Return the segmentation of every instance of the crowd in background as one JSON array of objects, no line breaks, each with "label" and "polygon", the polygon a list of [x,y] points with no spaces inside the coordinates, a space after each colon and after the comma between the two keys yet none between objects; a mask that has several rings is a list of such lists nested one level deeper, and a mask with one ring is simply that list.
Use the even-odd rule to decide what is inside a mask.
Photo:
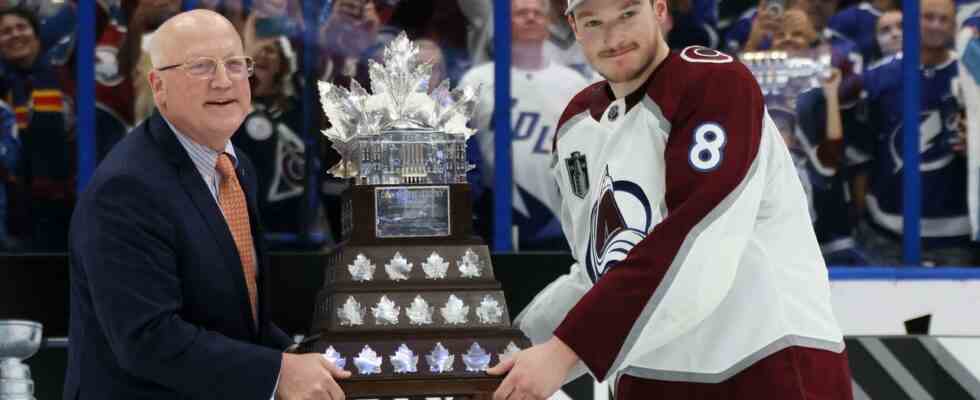
[{"label": "crowd in background", "polygon": [[[146,75],[153,66],[145,48],[154,30],[168,17],[188,8],[210,8],[227,16],[241,33],[246,53],[255,60],[255,73],[250,79],[254,108],[232,141],[255,162],[260,173],[260,210],[272,243],[283,249],[317,249],[339,241],[339,196],[347,184],[325,173],[339,158],[319,131],[328,125],[314,95],[305,103],[302,95],[320,79],[347,87],[353,79],[370,89],[368,60],[381,60],[383,46],[403,31],[421,46],[423,57],[434,64],[431,88],[443,80],[486,87],[471,125],[482,132],[471,140],[468,153],[476,167],[472,177],[476,229],[490,242],[492,229],[493,149],[493,1],[478,0],[98,0],[95,59],[96,159],[101,160],[120,138],[155,111]],[[815,86],[791,99],[773,99],[769,107],[798,163],[799,174],[808,194],[815,228],[829,265],[901,264],[902,205],[902,13],[899,0],[669,0],[668,41],[674,50],[697,44],[737,55],[749,51],[779,50],[793,52],[824,49],[833,68]],[[76,130],[74,116],[77,2],[50,0],[6,0],[0,13],[0,251],[64,251],[76,188]],[[518,250],[568,250],[555,214],[560,198],[550,172],[552,139],[563,107],[575,93],[604,78],[591,69],[564,14],[565,0],[511,0],[511,87],[515,243]],[[980,1],[922,0],[920,10],[922,78],[921,150],[923,260],[928,265],[972,265],[980,263],[967,214],[965,107],[957,90],[959,56],[953,48],[954,35],[965,28],[978,37]]]}]

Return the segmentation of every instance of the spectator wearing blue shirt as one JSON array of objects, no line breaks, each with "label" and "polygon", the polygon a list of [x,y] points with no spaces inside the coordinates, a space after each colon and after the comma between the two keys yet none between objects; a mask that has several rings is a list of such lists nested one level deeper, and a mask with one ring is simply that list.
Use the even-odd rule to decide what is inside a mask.
[{"label": "spectator wearing blue shirt", "polygon": [[[976,247],[968,241],[971,230],[967,209],[966,184],[967,180],[966,161],[960,137],[960,106],[953,94],[953,81],[958,75],[958,60],[950,48],[955,27],[954,4],[952,0],[921,0],[921,115],[919,125],[921,189],[922,197],[921,233],[923,246],[922,257],[925,265],[974,265],[977,261]],[[856,146],[851,154],[855,161],[863,161],[868,179],[866,202],[868,214],[867,223],[861,225],[859,240],[885,264],[896,265],[902,263],[901,235],[905,232],[902,212],[904,161],[902,150],[905,137],[902,116],[903,81],[902,57],[901,53],[870,67],[863,76],[868,128],[848,131]],[[856,195],[866,190],[858,189]]]}]

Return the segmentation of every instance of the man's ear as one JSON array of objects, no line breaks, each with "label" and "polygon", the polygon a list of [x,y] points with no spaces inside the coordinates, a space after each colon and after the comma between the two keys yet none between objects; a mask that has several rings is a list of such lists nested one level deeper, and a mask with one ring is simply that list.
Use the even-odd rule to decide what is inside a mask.
[{"label": "man's ear", "polygon": [[659,21],[664,21],[668,15],[669,11],[666,0],[653,0],[653,6],[655,14]]},{"label": "man's ear", "polygon": [[150,88],[154,99],[158,107],[162,107],[165,103],[164,100],[165,98],[166,88],[160,72],[154,69],[151,69],[147,76]]}]

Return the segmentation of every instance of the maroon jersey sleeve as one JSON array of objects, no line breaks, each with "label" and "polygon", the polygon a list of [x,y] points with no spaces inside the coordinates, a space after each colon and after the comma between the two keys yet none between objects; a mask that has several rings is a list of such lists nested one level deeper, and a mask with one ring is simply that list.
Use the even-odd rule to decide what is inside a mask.
[{"label": "maroon jersey sleeve", "polygon": [[686,238],[695,236],[711,222],[713,213],[726,212],[724,202],[746,178],[757,155],[763,126],[764,102],[760,89],[747,69],[735,61],[719,63],[717,57],[699,61],[698,57],[685,57],[686,51],[679,57],[668,59],[673,65],[658,70],[648,86],[647,96],[662,108],[671,127],[665,153],[666,217],[618,263],[610,268],[572,309],[554,333],[575,352],[597,378],[603,380],[623,362],[670,283],[670,276],[677,273],[672,267],[682,265],[686,252],[682,248]]}]

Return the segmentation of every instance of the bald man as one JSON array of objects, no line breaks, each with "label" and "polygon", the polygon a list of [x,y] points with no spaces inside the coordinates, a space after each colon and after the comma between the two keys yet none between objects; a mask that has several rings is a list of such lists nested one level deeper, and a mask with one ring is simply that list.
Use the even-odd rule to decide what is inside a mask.
[{"label": "bald man", "polygon": [[248,158],[228,142],[252,107],[248,80],[253,67],[232,24],[223,17],[210,11],[196,10],[174,16],[160,27],[152,45],[152,68],[148,77],[158,111],[119,142],[102,162],[78,202],[71,224],[71,312],[69,362],[64,392],[64,399],[344,399],[335,379],[349,375],[317,355],[284,354],[292,340],[270,321],[266,279],[269,266],[264,261],[256,202],[256,173]]}]

